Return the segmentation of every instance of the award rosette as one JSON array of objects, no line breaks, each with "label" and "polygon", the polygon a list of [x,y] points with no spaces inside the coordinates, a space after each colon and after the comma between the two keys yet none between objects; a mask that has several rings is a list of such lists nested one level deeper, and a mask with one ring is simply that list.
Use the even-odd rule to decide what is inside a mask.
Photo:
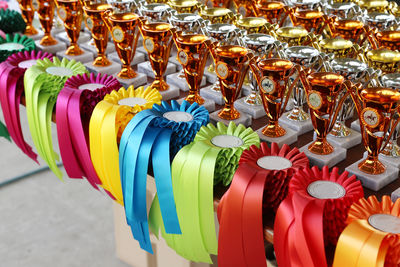
[{"label": "award rosette", "polygon": [[4,61],[11,55],[19,52],[36,50],[35,49],[36,47],[34,41],[24,35],[14,34],[15,35],[10,34],[6,34],[6,38],[4,38],[0,37],[0,62]]},{"label": "award rosette", "polygon": [[58,58],[54,57],[52,62],[48,57],[41,60],[37,60],[37,63],[26,70],[24,77],[24,84],[26,103],[26,108],[29,127],[34,143],[39,155],[45,160],[51,170],[55,173],[58,178],[62,179],[62,174],[56,164],[56,160],[60,160],[53,148],[53,143],[51,131],[51,124],[53,109],[56,103],[58,94],[64,86],[66,80],[73,75],[82,74],[86,72],[84,65],[74,60],[69,61],[64,58],[61,62]]},{"label": "award rosette", "polygon": [[100,101],[95,107],[92,114],[89,125],[90,153],[93,165],[100,180],[103,188],[112,198],[122,205],[123,199],[121,184],[119,161],[118,143],[124,130],[132,118],[141,111],[152,108],[154,104],[161,102],[161,96],[157,90],[146,90],[142,87],[135,89],[131,85],[128,89],[122,88],[117,91],[113,91],[104,97],[104,100]]},{"label": "award rosette", "polygon": [[[182,148],[178,153],[172,163],[172,183],[178,217],[181,228],[182,235],[167,234],[162,226],[162,234],[168,245],[180,255],[192,261],[212,262],[209,254],[217,254],[217,242],[214,219],[213,194],[214,184],[222,182],[226,185],[230,183],[238,165],[241,154],[252,145],[258,146],[260,142],[259,136],[250,128],[246,128],[241,124],[237,126],[232,121],[227,128],[222,122],[218,122],[216,127],[210,123],[200,129],[192,143]],[[157,235],[162,224],[160,207],[161,203],[156,196],[150,211],[151,231]]]},{"label": "award rosette", "polygon": [[345,223],[348,211],[353,203],[363,197],[363,190],[360,181],[356,180],[355,176],[348,177],[348,172],[339,173],[335,166],[330,173],[328,167],[324,166],[322,171],[315,167],[297,171],[289,183],[289,191],[288,196],[281,204],[278,209],[275,220],[274,229],[274,247],[278,266],[290,266],[327,267],[328,264],[326,260],[325,247],[336,244],[340,234],[346,226]]},{"label": "award rosette", "polygon": [[218,207],[218,216],[220,223],[218,257],[218,266],[266,266],[264,242],[263,215],[263,206],[271,207],[275,208],[286,194],[289,182],[295,172],[309,167],[309,163],[308,158],[296,148],[292,149],[286,144],[281,148],[275,143],[271,143],[271,148],[265,143],[261,143],[261,147],[251,146],[249,150],[244,151],[240,159],[238,168],[235,174],[231,185],[229,189],[222,198]]},{"label": "award rosette", "polygon": [[47,53],[32,51],[24,51],[12,55],[5,61],[0,64],[0,101],[6,125],[7,125],[8,131],[15,144],[30,158],[37,162],[37,154],[33,152],[31,146],[26,143],[23,136],[20,120],[20,111],[19,107],[21,102],[21,97],[24,92],[24,75],[27,69],[28,68],[36,64],[37,60],[46,58],[53,59],[52,55]]},{"label": "award rosette", "polygon": [[14,10],[6,9],[0,9],[0,28],[3,32],[8,33],[12,33],[19,32],[23,33],[25,31],[26,25],[26,24],[22,17],[20,13]]},{"label": "award rosette", "polygon": [[388,196],[383,196],[380,203],[375,196],[371,196],[367,199],[363,198],[352,205],[348,213],[347,222],[347,226],[342,233],[338,241],[334,258],[333,267],[345,266],[350,267],[360,266],[367,267],[395,267],[400,266],[400,198],[394,204]]},{"label": "award rosette", "polygon": [[123,133],[120,144],[120,166],[126,216],[127,222],[131,227],[134,238],[139,241],[141,248],[152,253],[146,207],[146,185],[148,166],[152,167],[158,195],[163,222],[167,233],[176,234],[181,234],[173,194],[171,176],[171,161],[180,149],[191,142],[201,127],[209,122],[209,112],[203,107],[194,102],[191,106],[186,100],[180,105],[173,99],[170,106],[165,100],[159,105],[154,105],[152,109],[141,112],[132,119]]},{"label": "award rosette", "polygon": [[71,76],[66,82],[63,89],[60,92],[57,99],[56,110],[57,132],[61,156],[66,172],[70,178],[81,178],[86,177],[90,184],[97,189],[97,185],[101,183],[93,166],[90,155],[88,139],[90,118],[97,103],[114,90],[118,90],[121,86],[117,79],[111,76],[91,73],[89,76],[85,73],[82,75]]},{"label": "award rosette", "polygon": [[0,123],[0,136],[4,137],[10,141],[11,141],[10,136],[5,125],[1,122]]}]

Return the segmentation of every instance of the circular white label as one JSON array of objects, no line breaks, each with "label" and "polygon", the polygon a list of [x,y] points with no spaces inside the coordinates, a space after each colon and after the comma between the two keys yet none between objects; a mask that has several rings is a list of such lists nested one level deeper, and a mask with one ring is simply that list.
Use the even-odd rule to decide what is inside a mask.
[{"label": "circular white label", "polygon": [[48,67],[46,70],[47,73],[52,75],[61,76],[72,76],[73,74],[72,70],[64,67]]},{"label": "circular white label", "polygon": [[274,82],[267,77],[266,77],[262,79],[261,83],[261,87],[265,92],[269,94],[274,92],[275,90],[275,86]]},{"label": "circular white label", "polygon": [[315,109],[319,109],[322,105],[322,100],[321,96],[317,93],[310,93],[308,98],[309,102],[311,108]]},{"label": "circular white label", "polygon": [[163,117],[169,120],[177,122],[188,122],[193,120],[193,116],[190,114],[186,112],[180,111],[171,111],[163,114]]},{"label": "circular white label", "polygon": [[335,182],[329,181],[318,180],[310,184],[307,188],[307,192],[313,197],[319,199],[336,199],[344,197],[346,193],[346,191],[343,186]]},{"label": "circular white label", "polygon": [[210,140],[212,144],[218,147],[227,148],[231,148],[243,146],[244,142],[241,138],[235,136],[229,135],[219,135],[214,137]]},{"label": "circular white label", "polygon": [[21,61],[18,65],[19,68],[22,68],[26,69],[31,67],[32,66],[36,65],[37,61],[36,59],[33,59],[29,60]]},{"label": "circular white label", "polygon": [[103,84],[93,83],[87,83],[89,84],[84,84],[79,86],[78,89],[83,90],[88,90],[93,91],[100,88],[103,88],[104,86]]},{"label": "circular white label", "polygon": [[113,32],[114,41],[118,42],[122,42],[124,39],[124,34],[121,28],[117,27],[113,29],[112,34]]},{"label": "circular white label", "polygon": [[32,2],[32,6],[34,10],[38,10],[39,8],[39,4],[37,0],[33,0]]},{"label": "circular white label", "polygon": [[90,29],[88,30],[92,30],[94,26],[93,23],[93,21],[89,16],[86,21],[87,27]]},{"label": "circular white label", "polygon": [[58,11],[59,17],[64,21],[66,20],[67,16],[67,14],[64,8],[62,7],[60,7]]},{"label": "circular white label", "polygon": [[152,52],[154,51],[155,47],[154,41],[150,38],[145,38],[147,39],[144,39],[143,43],[146,50],[151,53]]},{"label": "circular white label", "polygon": [[19,50],[25,48],[25,46],[21,44],[15,43],[2,43],[4,44],[0,44],[0,50],[6,50],[10,51]]},{"label": "circular white label", "polygon": [[258,166],[267,170],[283,170],[291,167],[292,166],[292,162],[289,160],[283,157],[277,156],[265,156],[263,157],[262,157],[257,160],[257,164]]},{"label": "circular white label", "polygon": [[395,234],[400,234],[400,218],[392,215],[386,214],[373,214],[375,215],[371,215],[368,219],[369,224],[376,229],[381,231],[383,232]]},{"label": "circular white label", "polygon": [[133,107],[136,105],[143,105],[147,103],[147,100],[143,98],[135,97],[131,97],[129,98],[125,98],[118,101],[119,106],[120,105],[124,105],[128,106]]},{"label": "circular white label", "polygon": [[186,52],[181,50],[181,52],[180,50],[178,54],[178,58],[179,62],[183,65],[186,65],[188,62],[188,56]]},{"label": "circular white label", "polygon": [[375,127],[378,125],[379,121],[379,116],[376,110],[368,108],[363,110],[361,116],[362,114],[362,121],[367,125],[371,127]]},{"label": "circular white label", "polygon": [[216,72],[220,78],[227,78],[228,74],[228,70],[229,72],[227,65],[225,63],[219,62],[218,64],[217,62],[216,68]]}]

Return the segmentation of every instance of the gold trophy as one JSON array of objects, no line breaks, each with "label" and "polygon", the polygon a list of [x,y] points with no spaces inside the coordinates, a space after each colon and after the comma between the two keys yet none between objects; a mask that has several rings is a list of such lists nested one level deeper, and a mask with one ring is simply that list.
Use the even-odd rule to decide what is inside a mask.
[{"label": "gold trophy", "polygon": [[97,52],[97,56],[94,60],[92,64],[98,67],[103,67],[111,65],[111,62],[107,58],[105,54],[108,42],[108,30],[102,18],[103,15],[106,11],[111,9],[111,6],[107,4],[92,4],[94,5],[89,5],[82,7],[87,16],[85,22],[86,25],[91,32]]},{"label": "gold trophy", "polygon": [[194,13],[199,10],[200,6],[200,3],[196,0],[169,0],[167,3],[168,5],[179,13]]},{"label": "gold trophy", "polygon": [[200,7],[200,11],[199,14],[204,20],[208,20],[211,24],[222,23],[228,23],[232,21],[234,16],[233,17],[233,13],[230,9],[226,8],[221,8],[217,7],[211,8]]},{"label": "gold trophy", "polygon": [[285,27],[282,27],[277,29],[273,29],[270,33],[271,35],[275,36],[276,39],[282,42],[286,43],[290,46],[298,46],[307,45],[311,40],[310,35],[308,31],[302,27],[298,27],[289,26]]},{"label": "gold trophy", "polygon": [[165,81],[163,76],[166,70],[171,49],[173,41],[171,29],[172,29],[172,25],[168,23],[160,22],[146,22],[143,18],[139,19],[140,31],[143,37],[143,45],[148,54],[149,58],[153,71],[155,75],[155,79],[149,87],[151,89],[156,89],[159,91],[165,91],[169,89],[169,85]]},{"label": "gold trophy", "polygon": [[44,36],[42,38],[39,45],[48,46],[54,45],[58,43],[58,41],[51,36],[51,30],[53,26],[54,10],[55,4],[53,0],[34,0],[38,2],[38,10],[37,8],[40,23],[44,32]]},{"label": "gold trophy", "polygon": [[137,29],[137,25],[139,20],[139,16],[133,13],[113,13],[108,9],[103,15],[103,20],[107,26],[112,35],[114,42],[116,50],[122,63],[122,68],[117,76],[122,79],[131,79],[136,77],[137,73],[133,70],[131,66],[131,62],[135,54],[138,40],[139,38],[139,32]]},{"label": "gold trophy", "polygon": [[239,29],[246,30],[247,35],[248,34],[257,33],[266,33],[267,31],[267,26],[268,22],[265,18],[259,17],[236,17],[234,23]]},{"label": "gold trophy", "polygon": [[182,32],[178,32],[173,30],[173,37],[176,45],[178,49],[177,55],[179,61],[183,67],[184,72],[187,82],[189,86],[189,93],[185,100],[192,104],[192,103],[196,102],[200,105],[204,104],[204,100],[199,94],[199,90],[204,72],[205,66],[207,60],[208,54],[208,47],[210,43],[210,39],[206,36],[201,34],[182,34]]},{"label": "gold trophy", "polygon": [[324,13],[318,10],[302,10],[295,8],[290,8],[289,11],[289,15],[293,25],[296,26],[301,26],[305,28],[308,32],[313,32],[316,34],[320,34],[323,30],[326,25],[324,22],[326,20],[324,17]]},{"label": "gold trophy", "polygon": [[[21,14],[26,24],[26,28],[24,34],[29,36],[30,35],[34,35],[38,34],[38,32],[34,27],[32,24],[32,23],[34,16],[35,9],[33,5],[33,0],[18,0],[19,6],[21,10]],[[35,3],[37,3],[36,0]]]},{"label": "gold trophy", "polygon": [[243,83],[248,70],[250,61],[253,56],[245,47],[234,45],[229,45],[219,46],[215,43],[210,44],[210,51],[215,63],[215,70],[220,82],[220,87],[225,103],[224,108],[217,114],[221,119],[228,120],[234,120],[240,118],[240,114],[234,106],[234,103],[240,94]]},{"label": "gold trophy", "polygon": [[339,57],[343,58],[346,57],[350,57],[354,58],[360,55],[361,53],[361,48],[357,45],[355,46],[352,41],[344,39],[340,37],[338,38],[330,38],[324,39],[315,44],[320,51],[327,53],[331,53],[335,55],[335,57]]},{"label": "gold trophy", "polygon": [[83,52],[79,46],[77,42],[79,38],[81,28],[82,20],[82,8],[78,0],[56,0],[57,6],[58,7],[57,11],[60,18],[64,23],[65,30],[70,41],[70,45],[67,49],[65,53],[66,55],[75,56],[83,54]]},{"label": "gold trophy", "polygon": [[288,16],[288,12],[289,12],[287,7],[284,3],[279,1],[262,0],[260,1],[251,1],[254,12],[256,16],[263,17],[267,19],[269,23],[277,24],[281,28],[283,24]]},{"label": "gold trophy", "polygon": [[383,48],[382,49],[370,50],[366,53],[367,63],[368,61],[369,66],[373,68],[382,70],[382,72],[387,73],[389,73],[398,72],[398,71],[400,67],[400,52],[390,50]]},{"label": "gold trophy", "polygon": [[388,6],[389,6],[389,2],[385,0],[360,0],[359,2],[358,0],[358,5],[362,8],[367,10],[369,12],[367,13],[376,12],[385,12]]}]

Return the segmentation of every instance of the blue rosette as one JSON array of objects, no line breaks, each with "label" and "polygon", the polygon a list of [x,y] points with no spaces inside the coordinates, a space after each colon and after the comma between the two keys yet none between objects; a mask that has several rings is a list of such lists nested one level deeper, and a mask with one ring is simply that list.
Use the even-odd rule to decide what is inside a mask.
[{"label": "blue rosette", "polygon": [[164,101],[159,105],[154,105],[152,109],[140,112],[130,121],[123,133],[120,142],[119,157],[124,204],[127,222],[130,226],[135,239],[139,241],[141,248],[153,254],[150,240],[146,201],[146,188],[147,174],[150,166],[153,171],[162,217],[166,232],[172,234],[181,234],[172,188],[171,173],[171,161],[182,147],[192,142],[196,134],[202,126],[209,122],[209,114],[207,110],[196,103],[190,104],[185,100],[180,106],[176,101],[172,100],[170,105]]}]

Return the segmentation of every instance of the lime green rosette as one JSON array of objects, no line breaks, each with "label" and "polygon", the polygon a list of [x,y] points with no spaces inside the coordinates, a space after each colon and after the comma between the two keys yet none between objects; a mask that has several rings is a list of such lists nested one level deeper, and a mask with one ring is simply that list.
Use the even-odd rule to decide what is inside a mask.
[{"label": "lime green rosette", "polygon": [[35,41],[30,38],[29,38],[24,35],[14,34],[6,34],[6,38],[5,39],[1,37],[0,38],[0,62],[2,62],[6,60],[9,56],[15,53],[34,50],[36,47],[34,42]]},{"label": "lime green rosette", "polygon": [[6,127],[1,121],[0,124],[0,136],[3,137],[4,137],[10,141],[11,141],[10,136]]},{"label": "lime green rosette", "polygon": [[230,182],[235,172],[242,152],[252,145],[259,146],[260,140],[258,135],[251,128],[247,128],[242,125],[236,126],[232,121],[228,127],[219,121],[216,128],[212,123],[202,127],[192,143],[182,148],[175,157],[172,164],[172,182],[178,217],[182,232],[181,235],[166,234],[162,221],[158,198],[156,195],[150,210],[150,227],[153,233],[158,236],[160,228],[163,236],[169,246],[182,256],[191,261],[212,263],[210,254],[217,254],[217,238],[215,230],[213,199],[213,185],[222,181],[227,186]]},{"label": "lime green rosette", "polygon": [[0,9],[0,30],[1,30],[5,33],[14,33],[19,32],[23,33],[25,31],[26,25],[25,21],[23,20],[22,15],[18,12],[14,10],[6,9]]},{"label": "lime green rosette", "polygon": [[24,77],[24,81],[26,104],[26,108],[29,127],[34,143],[39,155],[43,158],[57,177],[62,178],[62,174],[56,164],[56,159],[58,162],[59,158],[53,148],[53,143],[51,131],[51,123],[53,111],[59,92],[63,88],[66,81],[69,77],[80,74],[88,73],[84,65],[74,60],[69,61],[64,58],[61,62],[58,58],[54,57],[53,62],[46,58],[42,60],[38,60],[36,65],[29,68],[26,72]]}]

